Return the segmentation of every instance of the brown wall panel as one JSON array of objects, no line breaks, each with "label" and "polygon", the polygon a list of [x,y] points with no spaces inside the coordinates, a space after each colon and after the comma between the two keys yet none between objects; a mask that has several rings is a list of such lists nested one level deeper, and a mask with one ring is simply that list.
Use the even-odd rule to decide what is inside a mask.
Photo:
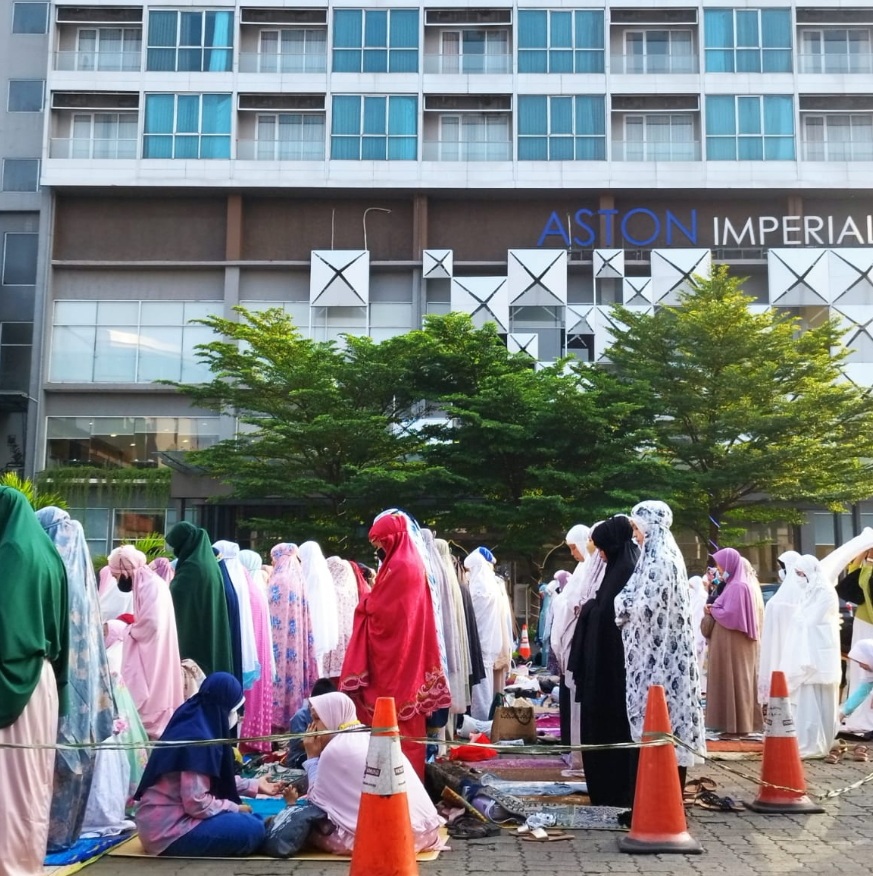
[{"label": "brown wall panel", "polygon": [[167,260],[172,261],[221,261],[225,259],[227,200],[223,197],[199,198],[161,198],[99,197],[91,198],[59,195],[56,204],[54,250],[51,258],[69,260],[135,261]]}]

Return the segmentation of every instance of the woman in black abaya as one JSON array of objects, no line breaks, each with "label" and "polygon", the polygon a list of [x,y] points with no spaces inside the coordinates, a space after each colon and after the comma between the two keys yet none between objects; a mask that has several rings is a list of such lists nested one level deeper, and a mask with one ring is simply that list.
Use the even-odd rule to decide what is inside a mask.
[{"label": "woman in black abaya", "polygon": [[[621,632],[616,623],[614,601],[632,574],[639,554],[629,519],[621,514],[598,524],[592,535],[595,546],[601,551],[606,567],[602,583],[595,597],[583,606],[575,631],[569,665],[576,682],[576,696],[581,705],[581,740],[583,744],[631,743],[631,737],[626,708],[626,685],[624,649]],[[592,805],[631,807],[633,802],[638,754],[636,748],[583,752],[584,772]]]}]

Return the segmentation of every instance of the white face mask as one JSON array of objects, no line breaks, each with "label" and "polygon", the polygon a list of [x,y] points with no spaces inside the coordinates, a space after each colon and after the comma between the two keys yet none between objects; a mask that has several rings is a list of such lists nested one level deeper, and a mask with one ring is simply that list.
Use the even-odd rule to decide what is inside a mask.
[{"label": "white face mask", "polygon": [[778,577],[781,583],[784,580],[786,576],[786,570],[781,568],[778,571]]},{"label": "white face mask", "polygon": [[229,713],[228,722],[229,730],[233,730],[237,726],[239,718],[238,711],[234,710]]}]

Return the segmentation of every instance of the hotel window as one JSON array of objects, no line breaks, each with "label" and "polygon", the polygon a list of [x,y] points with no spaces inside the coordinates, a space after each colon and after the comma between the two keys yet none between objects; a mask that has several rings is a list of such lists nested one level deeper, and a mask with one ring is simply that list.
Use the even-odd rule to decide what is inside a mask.
[{"label": "hotel window", "polygon": [[326,45],[327,36],[325,28],[302,27],[262,30],[259,36],[260,45],[258,59],[260,73],[323,73],[325,69]]},{"label": "hotel window", "polygon": [[518,98],[518,160],[558,161],[563,160],[604,160],[606,156],[605,139],[605,102],[603,96],[595,95],[560,96],[539,96],[523,95]]},{"label": "hotel window", "polygon": [[651,113],[653,114],[629,114],[624,117],[624,146],[622,160],[629,161],[690,161],[699,159],[697,144],[694,139],[694,117],[690,114]]},{"label": "hotel window", "polygon": [[231,103],[231,94],[150,94],[146,96],[145,123],[143,142],[143,158],[200,159],[230,159]]},{"label": "hotel window", "polygon": [[789,9],[704,9],[704,22],[706,73],[734,73],[749,72],[753,73],[792,72],[791,52],[792,40],[791,13]]},{"label": "hotel window", "polygon": [[13,2],[13,15],[12,34],[45,34],[47,30],[49,4],[44,2]]},{"label": "hotel window", "polygon": [[43,111],[45,81],[40,79],[33,80],[10,80],[8,84],[7,111],[11,113],[15,112],[28,113],[37,113]]},{"label": "hotel window", "polygon": [[441,32],[440,37],[441,52],[439,57],[441,62],[439,72],[449,74],[510,73],[509,36],[507,30],[487,29],[465,29]]},{"label": "hotel window", "polygon": [[842,113],[826,113],[818,115],[802,114],[803,124],[803,159],[811,161],[873,161],[873,114],[869,113],[848,114]]},{"label": "hotel window", "polygon": [[0,285],[7,286],[36,286],[38,244],[39,238],[38,233],[24,232],[7,232],[3,238],[2,267],[0,271]]},{"label": "hotel window", "polygon": [[76,70],[118,71],[140,71],[141,55],[142,32],[140,27],[121,28],[111,27],[79,28],[77,36]]},{"label": "hotel window", "polygon": [[523,10],[519,13],[518,38],[519,42],[518,67],[520,73],[602,73],[604,69],[604,20],[602,11],[577,11]]},{"label": "hotel window", "polygon": [[466,113],[450,114],[440,114],[439,121],[440,136],[436,156],[428,143],[424,160],[459,161],[508,161],[512,159],[511,117],[509,113]]},{"label": "hotel window", "polygon": [[163,379],[194,383],[210,379],[210,370],[197,359],[195,345],[212,341],[214,335],[208,327],[190,322],[221,311],[221,304],[214,302],[147,301],[55,301],[49,379],[53,382],[96,382],[146,383]]},{"label": "hotel window", "polygon": [[334,12],[333,47],[333,71],[357,73],[366,72],[418,72],[419,10],[364,10],[342,9]]},{"label": "hotel window", "polygon": [[324,160],[325,122],[324,113],[276,113],[274,114],[258,114],[257,119],[257,160]]},{"label": "hotel window", "polygon": [[219,417],[123,417],[81,416],[77,417],[47,417],[47,468],[62,465],[98,466],[108,468],[137,467],[158,467],[161,463],[160,452],[206,449],[219,441]]},{"label": "hotel window", "polygon": [[846,74],[870,74],[873,70],[873,54],[871,54],[871,33],[868,27],[846,28],[806,29],[800,32],[800,72],[815,74],[823,73]]},{"label": "hotel window", "polygon": [[707,95],[706,100],[706,136],[708,160],[795,160],[794,138],[794,113],[792,96],[786,95],[746,96],[718,95]]},{"label": "hotel window", "polygon": [[39,179],[40,163],[39,159],[17,159],[7,158],[3,160],[2,177],[2,191],[11,192],[34,192],[39,190]]},{"label": "hotel window", "polygon": [[179,71],[226,72],[232,70],[233,26],[233,12],[223,12],[152,11],[149,15],[147,65],[148,71]]},{"label": "hotel window", "polygon": [[342,160],[415,160],[417,156],[418,104],[416,96],[333,96],[331,158]]},{"label": "hotel window", "polygon": [[72,136],[70,142],[70,158],[120,159],[137,157],[137,113],[75,113],[72,117]]},{"label": "hotel window", "polygon": [[32,346],[33,322],[2,322],[0,326],[0,389],[8,390],[12,389],[28,392]]},{"label": "hotel window", "polygon": [[695,60],[692,34],[691,30],[629,30],[624,33],[625,47],[625,65],[624,72],[629,74],[690,73],[695,72]]}]

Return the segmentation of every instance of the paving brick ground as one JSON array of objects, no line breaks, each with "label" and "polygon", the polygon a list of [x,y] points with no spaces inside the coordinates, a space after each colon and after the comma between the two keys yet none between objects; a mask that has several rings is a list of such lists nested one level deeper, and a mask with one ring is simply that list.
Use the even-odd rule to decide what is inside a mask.
[{"label": "paving brick ground", "polygon": [[[572,841],[548,844],[526,843],[507,833],[493,839],[452,841],[453,849],[442,854],[437,862],[420,865],[422,876],[478,876],[482,874],[508,874],[530,876],[577,876],[581,873],[632,874],[695,874],[740,876],[779,873],[870,875],[873,871],[873,782],[824,804],[826,814],[803,816],[768,816],[751,813],[718,813],[696,808],[690,810],[689,831],[704,847],[704,855],[624,855],[617,851],[617,832],[577,831]],[[169,861],[105,857],[87,869],[87,876],[209,876],[220,874],[251,876],[340,876],[348,871],[347,863],[264,861],[217,862]],[[811,788],[822,791],[847,785],[873,771],[873,763],[848,762],[836,765],[807,761],[807,777]],[[718,783],[718,793],[751,800],[756,792],[755,784],[728,774],[712,762],[690,774],[712,776]],[[754,760],[726,764],[757,776],[761,762]]]}]

